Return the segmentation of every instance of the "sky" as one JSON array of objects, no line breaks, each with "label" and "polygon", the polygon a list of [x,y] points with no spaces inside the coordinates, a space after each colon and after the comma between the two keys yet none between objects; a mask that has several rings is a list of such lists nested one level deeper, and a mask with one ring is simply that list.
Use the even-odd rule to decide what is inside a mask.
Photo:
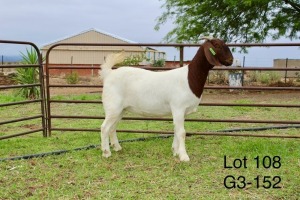
[{"label": "sky", "polygon": [[[61,38],[73,35],[92,28],[100,30],[140,43],[159,43],[163,42],[163,37],[171,30],[175,27],[171,20],[162,26],[159,31],[154,30],[157,18],[165,11],[162,7],[164,0],[151,0],[146,1],[136,0],[125,0],[127,1],[116,0],[103,1],[97,0],[53,0],[49,1],[43,0],[1,0],[0,25],[0,40],[12,40],[29,41],[34,43],[39,47]],[[272,66],[273,59],[280,58],[300,59],[300,47],[293,47],[285,48],[281,47],[279,48],[256,48],[250,49],[249,54],[234,54],[235,57],[242,60],[245,55],[246,65],[255,66]],[[17,45],[0,45],[0,55],[19,55],[19,51],[24,51],[24,47]],[[161,50],[166,51],[168,60],[179,59],[179,55],[177,50],[172,48],[165,48]],[[185,51],[185,60],[192,59],[197,49],[188,47]],[[269,42],[292,42],[287,39],[281,39],[278,41],[266,41]],[[291,41],[295,43],[300,41]]]}]

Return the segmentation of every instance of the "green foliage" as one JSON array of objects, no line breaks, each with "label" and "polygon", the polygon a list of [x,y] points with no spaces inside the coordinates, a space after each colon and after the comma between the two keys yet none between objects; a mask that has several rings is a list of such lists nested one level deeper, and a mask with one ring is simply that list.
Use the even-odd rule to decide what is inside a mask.
[{"label": "green foliage", "polygon": [[141,63],[146,57],[144,53],[140,54],[137,54],[131,55],[126,58],[125,59],[122,63],[117,66],[126,66],[135,65],[139,65],[139,63]]},{"label": "green foliage", "polygon": [[267,84],[267,85],[276,83],[280,82],[281,78],[280,74],[277,72],[267,72],[251,71],[249,75],[249,80],[252,82],[259,82],[263,84]]},{"label": "green foliage", "polygon": [[249,76],[249,81],[252,82],[257,82],[258,81],[260,72],[258,71],[250,71]]},{"label": "green foliage", "polygon": [[17,96],[5,94],[1,94],[0,97],[0,103],[16,102],[26,100],[20,96]]},{"label": "green foliage", "polygon": [[258,81],[264,84],[268,84],[275,83],[280,81],[280,75],[278,73],[274,72],[267,72],[263,73],[260,73],[259,78],[258,76]]},{"label": "green foliage", "polygon": [[159,60],[154,60],[152,64],[153,67],[164,67],[165,65],[165,59],[157,59]]},{"label": "green foliage", "polygon": [[300,82],[300,73],[298,72],[294,73],[296,74],[296,82]]},{"label": "green foliage", "polygon": [[[241,138],[233,137],[193,137],[187,137],[187,147],[192,159],[190,163],[181,163],[171,156],[170,149],[173,138],[163,139],[151,139],[141,142],[122,143],[123,150],[117,153],[113,152],[113,156],[108,159],[102,158],[100,149],[93,149],[81,151],[75,151],[65,154],[27,160],[0,162],[0,186],[5,189],[0,190],[1,199],[298,199],[299,184],[299,144],[297,140],[287,139]],[[49,138],[35,137],[9,140],[4,142],[1,147],[3,157],[10,155],[20,155],[20,150],[24,154],[42,152],[61,149],[70,149],[95,143],[99,138],[98,133],[81,133],[77,134],[59,134]],[[223,186],[224,178],[231,174],[237,177],[241,175],[245,176],[250,180],[258,175],[265,176],[282,176],[282,189],[257,189],[254,184],[244,189],[238,189],[228,190]],[[268,156],[272,157],[276,155],[281,156],[283,166],[279,169],[265,169],[261,166],[258,170],[253,159],[257,156],[263,157]],[[231,161],[236,158],[247,157],[247,169],[224,169],[224,155]]]},{"label": "green foliage", "polygon": [[269,74],[267,73],[260,73],[259,78],[259,82],[261,82],[263,84],[270,84],[271,81],[270,80]]},{"label": "green foliage", "polygon": [[261,0],[235,1],[231,0],[217,1],[212,1],[206,0],[202,1],[186,0],[165,0],[163,6],[166,10],[158,19],[155,28],[157,31],[168,19],[174,19],[175,28],[165,36],[164,40],[168,42],[198,42],[199,36],[208,35],[212,35],[215,37],[221,38],[228,42],[263,42],[266,37],[271,37],[277,39],[283,36],[292,39],[299,39],[299,35],[300,25],[299,21],[300,15],[300,5],[299,1],[289,0],[285,1],[271,0]]},{"label": "green foliage", "polygon": [[[295,139],[240,137],[201,136],[186,137],[186,146],[191,159],[190,163],[180,163],[176,157],[172,157],[171,148],[173,138],[161,139],[149,138],[143,141],[121,143],[123,150],[119,152],[112,152],[112,156],[108,159],[102,157],[100,148],[78,151],[72,151],[66,154],[49,156],[27,160],[23,160],[0,162],[0,187],[5,189],[0,190],[1,199],[162,199],[253,199],[253,193],[256,199],[298,199],[300,169],[299,171],[299,141]],[[44,139],[40,133],[1,141],[0,157],[4,158],[60,150],[68,150],[93,144],[98,145],[100,141],[99,136],[101,121],[99,119],[87,120],[53,119],[53,127],[78,128],[98,128],[99,132],[67,132],[53,131],[51,137]],[[213,107],[201,106],[198,112],[191,117],[215,119],[221,116],[225,119],[269,119],[280,120],[287,119],[296,121],[300,119],[298,108],[277,108],[272,109],[245,107]],[[258,189],[252,185],[244,189],[227,190],[223,185],[224,178],[230,174],[237,176],[243,175],[250,179],[258,175],[265,176],[281,176],[283,188],[279,189]],[[74,115],[103,116],[104,112],[102,104],[66,104],[53,104],[52,114],[59,115]],[[146,130],[173,130],[172,122],[123,121],[117,129]],[[202,132],[241,127],[253,127],[253,124],[218,123],[202,123],[188,122],[186,126],[187,132],[192,131]],[[276,156],[282,157],[282,169],[272,169],[257,168],[253,159],[257,156]],[[262,103],[266,101],[272,101],[272,103],[282,103],[282,97],[259,99],[254,96],[250,100],[235,94],[227,103]],[[248,157],[247,169],[224,169],[224,155],[230,159]],[[0,116],[7,116],[7,113],[14,114],[19,118],[37,106],[30,103],[24,110],[11,105],[1,112]],[[258,132],[252,131],[246,133],[253,134],[274,134],[299,135],[299,129],[287,129],[285,130],[270,130]],[[19,131],[23,128],[30,130],[25,121],[4,127],[0,125],[0,134],[4,135],[12,130]],[[99,94],[85,94],[83,95],[69,95],[64,98],[77,100],[84,99],[99,100]],[[150,135],[118,133],[119,140],[124,140],[139,137],[152,137]],[[298,98],[285,102],[291,104],[298,104]],[[36,125],[41,124],[40,120],[36,120]]]},{"label": "green foliage", "polygon": [[66,79],[68,84],[77,84],[79,81],[79,76],[77,72],[72,71],[71,73],[66,75]]},{"label": "green foliage", "polygon": [[271,83],[279,82],[281,79],[281,77],[279,73],[277,72],[270,72],[268,73],[270,78]]},{"label": "green foliage", "polygon": [[[18,84],[22,85],[31,84],[35,84],[39,83],[39,72],[38,68],[32,67],[28,67],[30,68],[18,68],[16,69],[17,73],[16,78],[15,76],[13,80]],[[21,64],[27,65],[34,64],[38,64],[38,60],[39,58],[37,53],[32,47],[30,50],[26,49],[26,53],[25,54],[21,52],[22,60]],[[35,99],[39,97],[40,91],[38,87],[24,87],[26,88],[21,88],[18,90],[18,94],[25,98],[30,99]]]}]

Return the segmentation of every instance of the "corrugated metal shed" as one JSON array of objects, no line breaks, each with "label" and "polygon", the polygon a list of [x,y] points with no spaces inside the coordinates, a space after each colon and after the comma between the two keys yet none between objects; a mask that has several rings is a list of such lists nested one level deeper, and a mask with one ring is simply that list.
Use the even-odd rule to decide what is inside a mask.
[{"label": "corrugated metal shed", "polygon": [[[137,46],[138,47],[94,47],[72,46],[61,46],[53,49],[50,54],[49,60],[51,64],[71,64],[98,65],[103,63],[107,55],[114,52],[118,52],[124,50],[128,55],[141,54],[145,54],[150,57],[155,57],[157,53],[156,59],[165,58],[165,52],[158,51],[153,49],[149,50],[145,48]],[[80,33],[60,39],[45,45],[41,49],[44,56],[51,45],[59,43],[137,43],[112,34],[94,29],[90,29]],[[152,56],[148,55],[151,54]]]}]

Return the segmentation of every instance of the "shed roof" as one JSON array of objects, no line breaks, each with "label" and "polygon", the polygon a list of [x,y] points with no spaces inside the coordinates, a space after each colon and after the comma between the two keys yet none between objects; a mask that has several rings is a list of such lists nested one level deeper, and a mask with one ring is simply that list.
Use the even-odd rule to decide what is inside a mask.
[{"label": "shed roof", "polygon": [[44,44],[41,49],[44,49],[53,45],[57,43],[65,42],[69,41],[69,40],[91,32],[94,32],[100,35],[102,35],[110,37],[120,41],[121,43],[125,42],[126,43],[138,43],[133,41],[132,41],[128,39],[123,38],[119,36],[109,33],[105,31],[100,30],[93,28],[86,30],[79,33],[74,34],[67,36],[64,37],[53,41],[48,43]]}]

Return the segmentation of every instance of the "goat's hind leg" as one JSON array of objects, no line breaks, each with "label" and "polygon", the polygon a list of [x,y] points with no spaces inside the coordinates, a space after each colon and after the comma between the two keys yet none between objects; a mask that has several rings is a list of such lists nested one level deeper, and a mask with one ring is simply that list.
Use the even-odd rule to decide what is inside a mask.
[{"label": "goat's hind leg", "polygon": [[120,145],[118,140],[116,130],[117,124],[121,119],[121,115],[119,118],[113,126],[112,132],[111,130],[109,137],[110,135],[110,141],[111,145],[115,152],[116,151],[120,151],[122,149],[121,145]]},{"label": "goat's hind leg", "polygon": [[[101,146],[103,154],[102,155],[107,158],[111,156],[111,153],[109,143],[109,136],[112,134],[114,134],[116,125],[120,118],[120,115],[113,116],[109,115],[108,114],[105,118],[105,119],[101,126]],[[115,135],[113,138],[113,140],[114,144],[119,144]],[[117,143],[116,142],[117,140]]]}]

